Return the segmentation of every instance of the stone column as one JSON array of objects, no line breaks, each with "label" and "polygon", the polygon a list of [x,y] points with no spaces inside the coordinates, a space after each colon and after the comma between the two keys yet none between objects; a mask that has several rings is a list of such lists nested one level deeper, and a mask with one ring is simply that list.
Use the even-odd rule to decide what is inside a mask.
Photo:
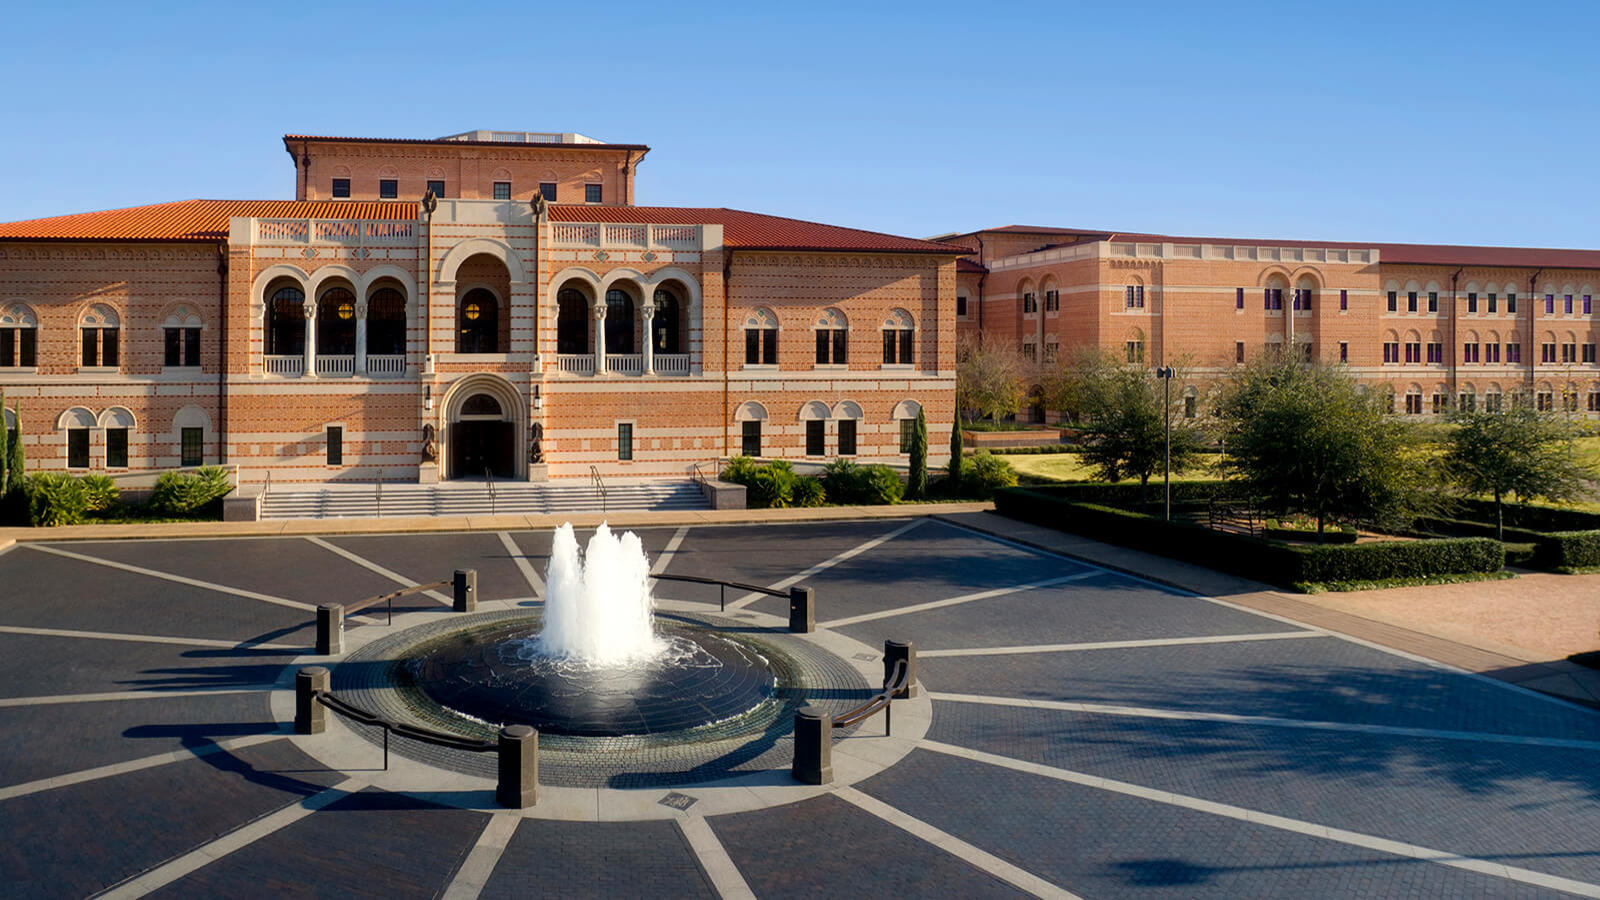
[{"label": "stone column", "polygon": [[344,621],[344,607],[339,603],[320,604],[317,609],[317,626],[316,651],[318,655],[335,655],[343,653]]},{"label": "stone column", "polygon": [[354,372],[357,376],[366,374],[366,366],[368,323],[367,319],[368,305],[364,300],[356,304],[356,329],[354,355]]},{"label": "stone column", "polygon": [[477,573],[475,569],[456,569],[453,574],[452,586],[453,590],[453,611],[458,612],[474,612],[477,607]]},{"label": "stone column", "polygon": [[606,312],[606,307],[602,299],[593,309],[595,336],[594,334],[595,358],[594,370],[596,374],[603,374],[607,371],[606,360],[605,326]]},{"label": "stone column", "polygon": [[303,367],[303,377],[315,377],[316,345],[316,303],[306,302],[303,307],[306,319]]},{"label": "stone column", "polygon": [[884,669],[885,687],[888,685],[897,663],[904,660],[906,668],[906,686],[894,694],[892,699],[909,699],[917,696],[916,650],[914,642],[906,642],[886,640],[884,646]]},{"label": "stone column", "polygon": [[538,731],[527,725],[511,725],[500,730],[498,748],[498,773],[496,800],[501,806],[509,808],[524,808],[536,805],[538,793]]},{"label": "stone column", "polygon": [[330,673],[327,668],[320,666],[301,668],[296,674],[296,711],[294,724],[296,734],[320,734],[326,729],[326,709],[316,698],[317,693],[329,691]]},{"label": "stone column", "polygon": [[641,306],[643,347],[643,374],[648,375],[654,375],[653,342],[652,324],[656,309],[652,302]]},{"label": "stone column", "polygon": [[831,783],[833,776],[831,757],[832,735],[833,725],[831,715],[816,707],[806,706],[796,711],[794,719],[794,752],[792,764],[792,778],[804,784],[820,785]]}]

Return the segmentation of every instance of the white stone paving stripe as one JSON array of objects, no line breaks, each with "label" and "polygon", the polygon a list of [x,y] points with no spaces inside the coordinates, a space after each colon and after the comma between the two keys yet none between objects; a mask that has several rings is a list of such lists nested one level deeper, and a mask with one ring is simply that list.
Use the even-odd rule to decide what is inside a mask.
[{"label": "white stone paving stripe", "polygon": [[849,787],[843,787],[833,791],[833,795],[890,824],[895,826],[996,877],[1028,893],[1041,898],[1061,898],[1065,900],[1080,900],[1077,896],[1031,873],[856,789]]},{"label": "white stone paving stripe", "polygon": [[232,641],[167,636],[101,632],[15,626],[0,626],[0,633],[132,642],[152,643],[211,648],[246,650],[289,650],[309,652],[308,648],[274,643],[243,643]]},{"label": "white stone paving stripe", "polygon": [[690,525],[683,525],[678,528],[662,552],[657,558],[651,569],[651,574],[655,575],[664,572],[690,530]]},{"label": "white stone paving stripe", "polygon": [[488,881],[522,818],[515,813],[500,813],[491,815],[477,841],[443,895],[443,900],[476,900]]},{"label": "white stone paving stripe", "polygon": [[184,761],[217,753],[239,749],[279,739],[283,734],[263,734],[236,738],[188,749],[177,750],[9,786],[0,787],[0,801],[63,787]]},{"label": "white stone paving stripe", "polygon": [[1325,731],[1346,732],[1570,749],[1600,750],[1600,741],[1468,731],[1282,718],[1278,717],[1140,707],[1064,701],[1033,700],[1021,698],[930,692],[931,700],[1053,710],[1091,714],[1187,721],[1201,721]]},{"label": "white stone paving stripe", "polygon": [[1055,644],[943,649],[927,650],[918,648],[918,658],[1026,654],[1175,646],[1197,644],[1210,644],[1283,639],[1322,638],[1330,637],[1320,632],[1296,631],[1195,637]]},{"label": "white stone paving stripe", "polygon": [[213,862],[314,813],[361,789],[365,785],[361,779],[349,778],[337,785],[247,824],[108,891],[98,896],[119,900],[143,897]]},{"label": "white stone paving stripe", "polygon": [[1013,770],[1273,828],[1419,860],[1592,898],[1600,898],[1600,884],[1579,881],[1472,857],[1276,815],[1064,769],[1034,763],[934,741],[922,741],[919,748],[985,763]]},{"label": "white stone paving stripe", "polygon": [[546,589],[545,584],[523,552],[513,540],[508,532],[500,531],[498,536],[502,544],[527,581],[536,597],[544,597]]},{"label": "white stone paving stripe", "polygon": [[755,895],[705,818],[700,816],[690,816],[676,820],[681,833],[717,892],[725,900],[754,900]]},{"label": "white stone paving stripe", "polygon": [[[354,553],[315,536],[305,536],[305,540],[325,549],[404,587],[414,587],[420,583],[364,558]],[[430,590],[422,593],[447,605],[453,605],[454,601],[452,597],[448,597],[435,590]]]},{"label": "white stone paving stripe", "polygon": [[1000,588],[923,603],[916,604],[818,623],[818,628],[835,628],[862,622],[897,616],[1002,596],[1020,592],[1050,587],[1098,576],[1099,572],[1082,572],[1077,574],[1036,581],[1004,588]]},{"label": "white stone paving stripe", "polygon": [[204,581],[65,550],[56,547],[30,543],[25,546],[30,549],[121,570],[213,591],[307,611],[315,611],[315,606],[301,602]]},{"label": "white stone paving stripe", "polygon": [[265,682],[255,687],[202,688],[181,690],[136,690],[10,698],[0,698],[0,708],[12,708],[34,706],[175,698],[250,693],[274,690],[275,683]]},{"label": "white stone paving stripe", "polygon": [[[784,579],[767,586],[773,590],[784,590],[810,577],[877,547],[919,526],[928,520],[920,518],[911,521],[883,535],[865,542],[815,565],[796,575]],[[728,603],[727,608],[740,608],[769,595],[755,592],[751,592]]]}]

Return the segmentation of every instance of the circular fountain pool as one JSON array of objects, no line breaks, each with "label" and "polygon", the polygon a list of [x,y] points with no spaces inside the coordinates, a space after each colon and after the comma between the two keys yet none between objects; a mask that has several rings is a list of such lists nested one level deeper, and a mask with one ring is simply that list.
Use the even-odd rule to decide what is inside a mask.
[{"label": "circular fountain pool", "polygon": [[491,725],[526,724],[548,734],[583,736],[665,735],[728,721],[756,709],[775,695],[779,682],[767,657],[750,644],[711,631],[683,628],[664,629],[658,636],[659,650],[648,657],[600,665],[577,658],[549,657],[540,651],[537,622],[521,619],[460,631],[415,648],[402,667],[415,690],[445,711]]}]

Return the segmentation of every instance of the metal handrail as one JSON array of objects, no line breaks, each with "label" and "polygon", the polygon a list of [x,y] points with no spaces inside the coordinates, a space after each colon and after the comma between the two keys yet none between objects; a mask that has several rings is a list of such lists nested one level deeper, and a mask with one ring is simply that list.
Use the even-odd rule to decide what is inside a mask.
[{"label": "metal handrail", "polygon": [[485,471],[486,482],[491,508],[491,516],[496,515],[496,494],[494,480],[491,469],[486,466]]},{"label": "metal handrail", "polygon": [[607,512],[607,504],[605,486],[602,478],[596,466],[590,465],[591,482],[597,489],[600,495],[603,515]]},{"label": "metal handrail", "polygon": [[892,722],[892,700],[894,695],[907,688],[908,668],[905,660],[899,660],[885,682],[883,689],[864,704],[833,718],[832,722],[835,727],[844,727],[856,724],[862,721],[881,710],[885,713],[885,736],[890,734]]},{"label": "metal handrail", "polygon": [[378,471],[375,495],[377,517],[381,518],[382,514],[382,494],[384,470],[380,468]]},{"label": "metal handrail", "polygon": [[271,471],[269,468],[266,473],[265,483],[262,492],[262,496],[265,497],[270,492],[271,484]]},{"label": "metal handrail", "polygon": [[705,584],[717,584],[720,588],[719,610],[726,611],[726,588],[731,587],[751,592],[759,593],[781,598],[789,596],[787,591],[773,589],[762,586],[699,576],[683,575],[656,574],[650,577],[656,580],[661,580]]},{"label": "metal handrail", "polygon": [[329,691],[315,691],[312,696],[318,702],[337,713],[362,724],[381,727],[384,732],[384,771],[389,767],[389,737],[391,733],[414,740],[438,746],[470,752],[488,752],[496,750],[499,745],[495,742],[467,738],[452,734],[425,729],[388,719],[350,704]]},{"label": "metal handrail", "polygon": [[380,603],[385,603],[387,607],[388,619],[387,624],[392,624],[392,604],[395,599],[414,593],[419,593],[451,586],[454,582],[448,581],[440,581],[435,583],[416,585],[385,594],[372,597],[343,607],[344,614],[348,616]]}]

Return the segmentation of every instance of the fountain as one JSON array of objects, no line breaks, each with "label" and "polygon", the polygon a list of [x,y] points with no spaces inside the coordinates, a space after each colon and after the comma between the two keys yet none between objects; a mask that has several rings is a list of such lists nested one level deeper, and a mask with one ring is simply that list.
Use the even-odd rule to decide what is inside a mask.
[{"label": "fountain", "polygon": [[777,680],[770,660],[752,644],[713,630],[657,620],[649,585],[650,567],[640,539],[631,532],[616,536],[602,523],[580,556],[574,529],[567,523],[555,533],[547,576],[547,595],[542,618],[520,616],[461,631],[419,647],[405,666],[415,687],[448,714],[491,725],[526,724],[548,734],[584,736],[662,735],[727,722],[760,706],[776,694]]}]

